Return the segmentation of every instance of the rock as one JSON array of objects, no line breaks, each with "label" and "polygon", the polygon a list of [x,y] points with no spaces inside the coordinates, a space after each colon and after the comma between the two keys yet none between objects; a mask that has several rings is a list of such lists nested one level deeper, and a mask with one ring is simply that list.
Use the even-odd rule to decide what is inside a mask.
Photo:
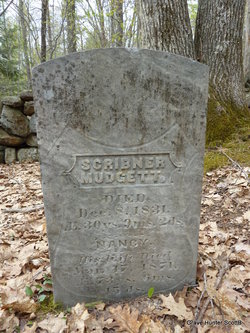
[{"label": "rock", "polygon": [[24,102],[19,98],[21,97],[15,96],[6,96],[2,98],[2,104],[5,105],[10,106],[15,108],[19,108],[23,106]]},{"label": "rock", "polygon": [[36,116],[37,115],[33,114],[30,119],[30,125],[29,123],[30,129],[30,133],[35,133],[37,132],[36,125]]},{"label": "rock", "polygon": [[34,147],[38,147],[37,138],[36,134],[31,134],[27,137],[26,142],[26,144],[29,146]]},{"label": "rock", "polygon": [[39,161],[39,157],[38,150],[37,148],[22,148],[18,150],[17,154],[17,158],[19,162],[28,162]]},{"label": "rock", "polygon": [[14,148],[9,148],[9,147],[5,149],[5,162],[6,164],[10,164],[16,161],[16,149]]},{"label": "rock", "polygon": [[0,164],[4,164],[5,162],[5,152],[4,151],[0,151]]},{"label": "rock", "polygon": [[24,101],[33,101],[33,94],[31,90],[25,90],[20,93],[20,98]]},{"label": "rock", "polygon": [[34,110],[34,102],[32,101],[27,101],[26,103],[25,101],[23,113],[28,116],[32,116],[33,115],[35,111]]},{"label": "rock", "polygon": [[0,164],[5,163],[5,157],[4,159],[5,154],[5,150],[4,152],[5,148],[4,146],[0,146]]},{"label": "rock", "polygon": [[1,126],[10,134],[16,135],[22,137],[27,137],[29,133],[29,121],[27,117],[19,110],[13,108],[6,105],[4,105],[1,116],[0,121]]},{"label": "rock", "polygon": [[4,146],[19,146],[25,142],[25,138],[14,136],[7,133],[4,129],[0,127],[0,144]]}]

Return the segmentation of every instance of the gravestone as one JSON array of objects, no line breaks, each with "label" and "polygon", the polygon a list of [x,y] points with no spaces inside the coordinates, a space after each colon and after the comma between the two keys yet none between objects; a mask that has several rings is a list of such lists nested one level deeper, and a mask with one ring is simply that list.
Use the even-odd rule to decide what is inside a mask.
[{"label": "gravestone", "polygon": [[44,63],[33,69],[33,89],[37,119],[37,127],[45,208],[55,300],[70,305],[80,302],[119,300],[146,294],[149,288],[154,287],[156,292],[166,292],[180,289],[185,285],[195,285],[200,206],[208,87],[208,67],[184,57],[158,51],[121,49],[92,50],[73,54]]}]

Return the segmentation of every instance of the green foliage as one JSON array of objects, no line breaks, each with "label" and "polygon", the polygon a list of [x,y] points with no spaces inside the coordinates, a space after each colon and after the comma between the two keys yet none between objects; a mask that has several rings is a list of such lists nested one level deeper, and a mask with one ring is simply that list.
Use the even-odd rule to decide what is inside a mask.
[{"label": "green foliage", "polygon": [[59,314],[60,312],[64,311],[63,305],[60,303],[55,303],[54,301],[53,294],[49,294],[42,302],[41,301],[39,307],[38,312],[47,313],[52,312],[57,313]]},{"label": "green foliage", "polygon": [[152,288],[149,288],[148,293],[148,297],[151,298],[152,298],[153,295],[155,290],[154,287],[150,287]]},{"label": "green foliage", "polygon": [[33,325],[33,321],[28,321],[26,325],[30,327],[34,326]]},{"label": "green foliage", "polygon": [[195,31],[196,22],[196,18],[198,9],[198,4],[194,4],[190,3],[188,4],[189,14],[191,25],[193,32]]},{"label": "green foliage", "polygon": [[46,299],[46,295],[44,294],[40,295],[38,298],[38,302],[41,303]]},{"label": "green foliage", "polygon": [[2,76],[7,77],[13,80],[17,80],[20,74],[20,70],[18,65],[19,59],[18,60],[19,54],[19,46],[18,25],[14,22],[9,19],[5,19],[3,15],[0,19],[0,72]]},{"label": "green foliage", "polygon": [[25,291],[26,295],[31,297],[32,295],[33,297],[33,292],[30,286],[26,286]]},{"label": "green foliage", "polygon": [[45,305],[46,308],[49,303],[51,308],[51,301],[50,297],[52,294],[52,299],[53,301],[52,288],[52,282],[51,278],[46,275],[43,278],[43,280],[42,285],[38,284],[34,286],[33,285],[33,290],[32,290],[30,286],[26,286],[25,291],[27,296],[31,297],[37,302],[41,304],[39,305]]},{"label": "green foliage", "polygon": [[6,18],[4,14],[0,18],[0,99],[5,95],[13,95],[28,87],[27,86],[25,75],[21,68],[22,66],[21,57],[22,59],[21,52],[20,33],[19,28],[17,23],[10,18]]},{"label": "green foliage", "polygon": [[[54,302],[52,290],[51,291],[52,282],[51,278],[46,275],[45,275],[43,279],[43,281],[42,285],[38,284],[34,286],[33,287],[33,291],[30,286],[26,286],[25,291],[27,296],[32,297],[35,301],[39,303],[38,311],[45,313],[54,312],[59,313],[64,310],[63,309],[63,305],[60,303],[56,303]],[[47,287],[50,286],[50,288]]]},{"label": "green foliage", "polygon": [[102,301],[97,301],[93,302],[84,304],[86,305],[84,306],[88,309],[89,308],[93,308],[97,305],[103,303]]},{"label": "green foliage", "polygon": [[99,39],[98,31],[90,31],[86,29],[85,30],[85,31],[87,35],[85,43],[84,48],[89,49],[101,48],[100,37]]}]

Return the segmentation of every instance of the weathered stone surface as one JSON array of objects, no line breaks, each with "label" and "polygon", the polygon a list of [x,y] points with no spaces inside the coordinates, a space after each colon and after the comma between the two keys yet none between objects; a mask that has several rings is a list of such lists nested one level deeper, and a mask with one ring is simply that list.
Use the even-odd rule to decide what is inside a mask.
[{"label": "weathered stone surface", "polygon": [[5,163],[5,159],[4,158],[5,154],[4,149],[5,151],[5,146],[0,146],[0,164]]},{"label": "weathered stone surface", "polygon": [[16,135],[22,137],[26,137],[29,133],[29,121],[28,119],[21,111],[5,105],[3,107],[1,116],[0,121],[1,126],[10,134]]},{"label": "weathered stone surface", "polygon": [[32,116],[33,115],[35,111],[34,110],[34,102],[32,101],[27,101],[26,103],[25,101],[23,113],[28,116]]},{"label": "weathered stone surface", "polygon": [[29,146],[33,147],[37,147],[38,145],[37,140],[37,136],[35,134],[31,134],[27,137],[26,142],[26,144]]},{"label": "weathered stone surface", "polygon": [[30,124],[29,122],[30,129],[30,133],[35,133],[37,132],[36,125],[36,114],[33,114],[30,119]]},{"label": "weathered stone surface", "polygon": [[33,70],[33,84],[45,205],[55,299],[69,306],[81,301],[116,300],[145,294],[151,286],[157,291],[172,291],[195,283],[200,209],[200,203],[206,118],[206,107],[208,84],[208,67],[186,58],[158,51],[117,49],[87,50],[41,64]]},{"label": "weathered stone surface", "polygon": [[24,101],[33,101],[33,94],[31,90],[25,90],[20,93],[20,98]]},{"label": "weathered stone surface", "polygon": [[4,155],[5,155],[4,151],[0,151],[0,164],[4,164],[5,163],[5,159]]},{"label": "weathered stone surface", "polygon": [[9,148],[9,147],[5,149],[5,162],[6,164],[10,164],[16,161],[16,149],[14,148]]},{"label": "weathered stone surface", "polygon": [[2,98],[2,104],[5,105],[18,108],[22,107],[24,103],[18,96],[6,96]]},{"label": "weathered stone surface", "polygon": [[39,161],[39,157],[38,150],[37,148],[20,148],[17,152],[17,158],[19,162],[28,162]]},{"label": "weathered stone surface", "polygon": [[6,146],[19,146],[25,142],[25,138],[14,136],[7,133],[4,129],[0,127],[0,144]]}]

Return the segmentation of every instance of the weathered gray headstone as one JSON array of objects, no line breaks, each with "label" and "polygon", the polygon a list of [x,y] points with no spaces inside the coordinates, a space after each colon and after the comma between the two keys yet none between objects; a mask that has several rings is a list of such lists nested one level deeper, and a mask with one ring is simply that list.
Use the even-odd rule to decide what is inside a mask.
[{"label": "weathered gray headstone", "polygon": [[37,125],[45,205],[55,299],[69,306],[79,301],[118,300],[145,294],[153,286],[157,292],[172,291],[195,283],[202,179],[208,81],[208,67],[184,57],[157,51],[118,49],[101,49],[72,54],[40,65],[33,70],[33,90],[37,115]]}]

